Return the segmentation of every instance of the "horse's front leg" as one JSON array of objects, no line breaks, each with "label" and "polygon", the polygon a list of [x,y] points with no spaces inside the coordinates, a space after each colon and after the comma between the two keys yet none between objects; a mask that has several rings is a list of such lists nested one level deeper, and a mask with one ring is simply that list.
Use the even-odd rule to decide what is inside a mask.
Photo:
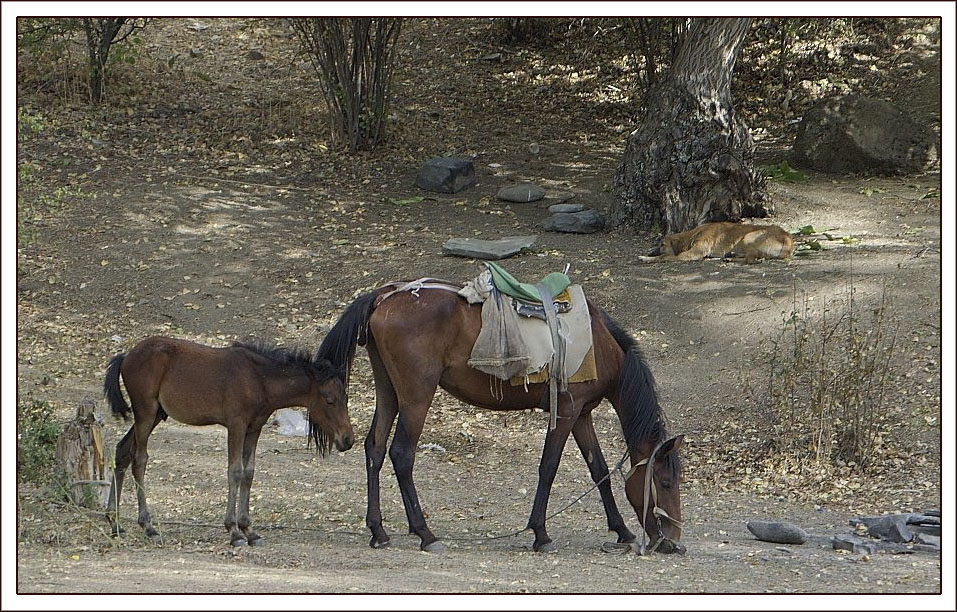
[{"label": "horse's front leg", "polygon": [[245,536],[247,543],[252,546],[258,546],[263,544],[262,537],[251,529],[251,520],[249,514],[250,493],[255,471],[255,452],[262,428],[246,432],[243,448],[243,472],[239,490],[239,512],[237,522],[239,528]]},{"label": "horse's front leg", "polygon": [[576,441],[588,467],[592,478],[598,485],[609,529],[617,533],[619,543],[630,543],[636,541],[636,537],[626,526],[615,501],[610,483],[608,467],[602,453],[594,427],[592,416],[590,412],[581,416],[575,424],[572,431]]},{"label": "horse's front leg", "polygon": [[234,423],[227,426],[228,465],[227,469],[228,491],[226,512],[224,522],[225,527],[230,533],[230,540],[232,547],[246,546],[247,540],[237,524],[237,496],[244,474],[243,459],[243,450],[246,433],[245,423]]},{"label": "horse's front leg", "polygon": [[532,549],[537,552],[550,552],[556,549],[545,528],[545,518],[550,491],[559,465],[564,447],[573,424],[577,417],[577,410],[572,417],[572,407],[565,394],[560,396],[558,404],[559,414],[556,428],[548,431],[546,435],[539,468],[539,477],[533,506],[527,528],[533,530],[535,537]]}]

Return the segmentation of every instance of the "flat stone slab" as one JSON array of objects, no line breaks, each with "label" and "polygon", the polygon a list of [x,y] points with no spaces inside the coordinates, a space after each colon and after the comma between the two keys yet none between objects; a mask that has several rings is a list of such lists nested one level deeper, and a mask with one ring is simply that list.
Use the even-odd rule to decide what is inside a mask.
[{"label": "flat stone slab", "polygon": [[557,213],[552,215],[545,220],[543,225],[545,230],[552,231],[570,233],[594,233],[600,231],[604,228],[606,221],[605,216],[593,209],[587,209],[579,212],[571,213]]},{"label": "flat stone slab", "polygon": [[787,522],[771,521],[749,521],[746,526],[753,535],[760,540],[776,543],[785,544],[802,544],[806,542],[808,537],[805,530],[793,524]]},{"label": "flat stone slab", "polygon": [[545,195],[546,191],[539,186],[531,183],[526,183],[504,187],[497,192],[496,197],[501,200],[518,203],[526,203],[541,200]]},{"label": "flat stone slab", "polygon": [[442,251],[443,255],[450,255],[487,260],[493,260],[502,259],[518,253],[534,244],[538,238],[537,234],[528,236],[516,236],[493,240],[488,240],[473,238],[451,238],[443,244]]},{"label": "flat stone slab", "polygon": [[471,160],[459,158],[445,157],[428,159],[420,169],[416,179],[416,185],[425,190],[442,193],[456,193],[474,184],[475,180],[474,164]]},{"label": "flat stone slab", "polygon": [[865,554],[872,555],[876,552],[877,548],[873,542],[868,542],[858,537],[850,535],[834,536],[831,540],[832,545],[835,550],[845,550],[857,554]]},{"label": "flat stone slab", "polygon": [[560,203],[549,206],[548,211],[553,214],[562,213],[577,213],[585,210],[585,206],[582,204],[572,204]]}]

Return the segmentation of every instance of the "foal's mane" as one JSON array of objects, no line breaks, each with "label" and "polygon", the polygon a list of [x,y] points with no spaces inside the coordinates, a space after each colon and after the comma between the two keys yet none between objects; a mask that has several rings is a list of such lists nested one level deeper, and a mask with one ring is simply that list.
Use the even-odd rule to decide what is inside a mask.
[{"label": "foal's mane", "polygon": [[[619,377],[620,400],[623,410],[623,433],[630,449],[639,443],[649,439],[656,443],[666,440],[669,436],[666,417],[658,401],[657,387],[650,369],[645,358],[636,341],[603,310],[601,310],[602,321],[621,349],[626,353]],[[676,474],[680,470],[676,453],[667,454],[670,469]]]},{"label": "foal's mane", "polygon": [[237,341],[232,344],[233,347],[245,349],[263,358],[276,368],[294,367],[299,368],[320,382],[339,376],[339,373],[327,359],[314,359],[309,351],[295,347],[282,347],[260,341],[241,342]]}]

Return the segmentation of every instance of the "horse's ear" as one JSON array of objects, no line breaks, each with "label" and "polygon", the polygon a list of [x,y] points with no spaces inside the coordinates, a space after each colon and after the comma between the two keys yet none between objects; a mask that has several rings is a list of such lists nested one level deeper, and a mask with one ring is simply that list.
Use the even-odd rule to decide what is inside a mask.
[{"label": "horse's ear", "polygon": [[662,458],[671,453],[677,452],[683,445],[684,434],[681,434],[670,439],[663,444],[659,452],[659,457]]}]

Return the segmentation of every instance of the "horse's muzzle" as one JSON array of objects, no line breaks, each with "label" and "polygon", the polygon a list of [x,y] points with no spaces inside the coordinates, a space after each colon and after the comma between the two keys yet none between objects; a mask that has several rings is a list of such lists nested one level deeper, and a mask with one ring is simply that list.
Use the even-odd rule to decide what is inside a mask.
[{"label": "horse's muzzle", "polygon": [[685,546],[668,538],[662,538],[657,545],[656,551],[665,554],[685,554],[687,550]]},{"label": "horse's muzzle", "polygon": [[335,443],[337,450],[341,452],[346,451],[352,448],[354,444],[355,439],[353,434],[346,434],[346,435],[336,438]]}]

